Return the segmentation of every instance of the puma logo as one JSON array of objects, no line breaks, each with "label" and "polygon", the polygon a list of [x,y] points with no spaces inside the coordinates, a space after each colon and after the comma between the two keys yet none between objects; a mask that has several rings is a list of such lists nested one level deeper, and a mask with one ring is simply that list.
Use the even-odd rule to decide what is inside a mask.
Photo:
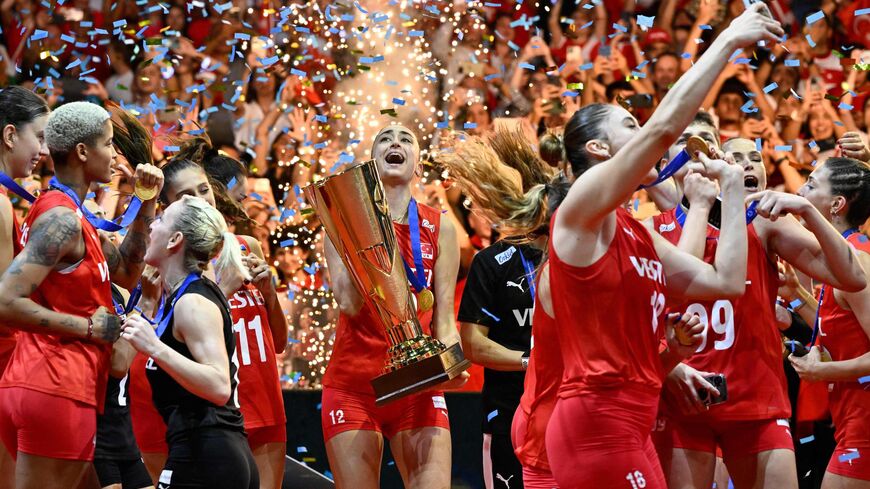
[{"label": "puma logo", "polygon": [[515,476],[513,475],[512,475],[506,479],[500,474],[497,473],[496,476],[497,479],[505,483],[505,486],[509,489],[510,489],[510,486],[509,481]]},{"label": "puma logo", "polygon": [[525,276],[519,281],[521,282],[517,283],[512,281],[507,281],[506,284],[507,287],[515,287],[519,289],[522,293],[526,293],[522,285],[525,280]]},{"label": "puma logo", "polygon": [[624,227],[623,229],[625,233],[629,235],[631,238],[636,240],[636,238],[634,235],[632,230]]}]

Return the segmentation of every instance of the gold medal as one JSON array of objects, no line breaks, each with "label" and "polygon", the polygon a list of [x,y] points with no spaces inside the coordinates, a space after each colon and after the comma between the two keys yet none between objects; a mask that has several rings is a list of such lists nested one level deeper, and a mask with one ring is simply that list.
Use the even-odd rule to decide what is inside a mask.
[{"label": "gold medal", "polygon": [[138,182],[134,186],[134,195],[139,198],[143,202],[151,200],[156,197],[157,193],[157,187],[145,187]]},{"label": "gold medal", "polygon": [[434,296],[431,290],[427,289],[422,289],[417,295],[417,304],[418,310],[422,312],[426,312],[433,308],[434,302]]},{"label": "gold medal", "polygon": [[702,153],[709,157],[712,157],[711,154],[708,143],[701,138],[697,136],[692,136],[688,138],[686,144],[685,149],[689,155],[692,159],[697,161],[698,159],[696,155],[698,153]]}]

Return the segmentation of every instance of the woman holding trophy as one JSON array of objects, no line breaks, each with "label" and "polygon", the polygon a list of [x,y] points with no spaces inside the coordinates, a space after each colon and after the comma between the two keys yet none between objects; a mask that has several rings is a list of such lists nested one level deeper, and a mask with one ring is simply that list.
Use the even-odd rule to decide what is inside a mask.
[{"label": "woman holding trophy", "polygon": [[[340,312],[333,354],[323,382],[322,422],[329,461],[335,475],[336,487],[377,488],[384,440],[386,436],[406,487],[446,488],[450,487],[451,441],[446,404],[441,389],[461,386],[469,375],[456,373],[468,364],[462,358],[454,316],[454,287],[458,271],[459,255],[454,226],[439,210],[416,202],[411,195],[411,187],[419,162],[419,143],[411,130],[398,125],[385,127],[377,134],[371,151],[375,163],[345,172],[363,175],[358,184],[369,188],[341,189],[343,194],[359,189],[373,205],[360,203],[359,219],[348,217],[346,212],[333,214],[323,209],[342,199],[342,195],[315,195],[316,189],[306,189],[309,201],[317,209],[331,239],[326,246],[327,262]],[[441,383],[436,390],[421,390],[421,385],[433,385],[434,376],[424,378],[417,367],[435,365],[426,361],[452,355],[452,375],[442,374],[436,378],[450,381]],[[392,383],[388,390],[395,393],[382,395],[382,390],[369,384],[395,374],[401,375],[415,369],[417,383],[403,378],[401,388]],[[366,234],[353,228],[367,226],[376,243],[368,249],[357,239],[352,248],[335,240],[337,235]],[[397,311],[405,301],[412,317],[403,319]],[[373,269],[392,275],[392,279],[377,278]],[[407,280],[411,285],[415,300],[408,299]],[[404,268],[408,279],[395,282]],[[388,352],[392,361],[382,376]],[[373,282],[371,289],[362,283],[367,280]],[[384,318],[391,318],[393,324],[385,324]],[[389,222],[396,237],[390,236]],[[383,187],[374,179],[378,174]]]}]

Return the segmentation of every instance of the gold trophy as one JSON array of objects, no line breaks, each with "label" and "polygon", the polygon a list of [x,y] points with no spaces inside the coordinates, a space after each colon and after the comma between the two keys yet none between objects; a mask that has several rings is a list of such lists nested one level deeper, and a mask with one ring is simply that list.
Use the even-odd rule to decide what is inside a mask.
[{"label": "gold trophy", "polygon": [[316,212],[366,305],[374,310],[384,328],[389,347],[384,373],[370,381],[375,392],[377,406],[381,405],[454,378],[471,366],[458,343],[448,348],[438,340],[423,333],[418,319],[409,284],[398,247],[384,191],[378,175],[376,163],[373,159],[308,186],[304,190],[307,201]]}]

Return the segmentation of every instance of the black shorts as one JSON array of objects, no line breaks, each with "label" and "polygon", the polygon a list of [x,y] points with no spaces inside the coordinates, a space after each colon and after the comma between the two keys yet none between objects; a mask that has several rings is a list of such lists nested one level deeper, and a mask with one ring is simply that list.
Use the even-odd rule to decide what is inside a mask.
[{"label": "black shorts", "polygon": [[123,460],[94,459],[93,464],[101,487],[106,487],[115,484],[119,484],[125,489],[139,489],[149,487],[153,485],[152,481],[141,458],[137,459]]},{"label": "black shorts", "polygon": [[167,462],[158,479],[157,489],[259,489],[259,478],[257,468],[244,433],[220,429],[206,428],[196,430],[186,435],[184,440],[170,442]]}]

